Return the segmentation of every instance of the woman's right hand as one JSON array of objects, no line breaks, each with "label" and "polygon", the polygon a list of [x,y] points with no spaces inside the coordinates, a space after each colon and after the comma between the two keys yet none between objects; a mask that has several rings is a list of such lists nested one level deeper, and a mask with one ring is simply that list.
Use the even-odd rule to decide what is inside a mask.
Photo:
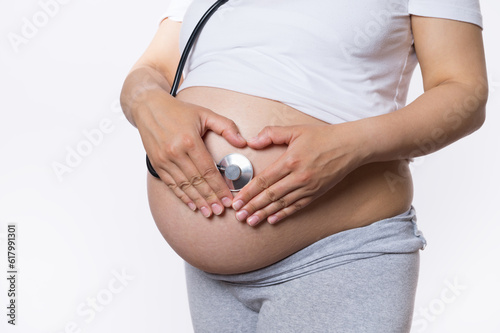
[{"label": "woman's right hand", "polygon": [[141,136],[142,141],[151,163],[161,179],[175,194],[180,199],[194,211],[198,208],[205,217],[209,217],[213,214],[220,215],[226,207],[230,207],[232,203],[232,194],[217,168],[213,158],[207,150],[202,137],[210,130],[222,136],[235,147],[242,148],[246,146],[246,141],[239,133],[237,126],[232,120],[219,115],[208,109],[193,104],[180,101],[176,99],[163,90],[148,91],[148,96],[134,114],[134,119]]}]

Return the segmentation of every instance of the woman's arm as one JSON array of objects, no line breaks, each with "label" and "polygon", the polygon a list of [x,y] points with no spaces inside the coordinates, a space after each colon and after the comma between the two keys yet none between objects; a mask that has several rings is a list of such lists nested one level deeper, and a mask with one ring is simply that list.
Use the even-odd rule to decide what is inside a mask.
[{"label": "woman's arm", "polygon": [[480,28],[472,24],[449,20],[412,16],[412,25],[416,52],[421,67],[425,93],[407,106],[395,112],[365,121],[363,128],[367,131],[371,143],[369,147],[370,155],[366,162],[371,162],[416,157],[432,153],[471,133],[480,128],[485,119],[485,107],[488,95],[488,85],[482,37]]},{"label": "woman's arm", "polygon": [[202,137],[207,131],[211,130],[224,137],[228,142],[237,147],[244,147],[247,143],[240,135],[234,122],[205,108],[179,101],[171,96],[169,92],[180,56],[178,43],[181,24],[166,19],[161,24],[150,45],[131,70],[124,83],[121,94],[121,104],[126,117],[139,131],[146,151],[153,166],[161,178],[178,197],[194,211],[197,207],[207,218],[213,213],[218,215],[232,203],[232,195],[230,191],[216,167],[212,157],[205,147]]},{"label": "woman's arm", "polygon": [[272,127],[265,128],[255,139],[249,140],[248,145],[255,149],[261,149],[271,144],[288,144],[288,149],[281,158],[261,173],[234,198],[233,208],[239,210],[235,216],[240,220],[245,220],[252,226],[266,219],[271,223],[279,221],[301,209],[331,188],[350,172],[360,166],[372,162],[407,159],[432,153],[478,129],[484,121],[488,89],[481,29],[475,25],[451,20],[412,16],[412,25],[416,52],[421,66],[425,92],[411,104],[397,111],[383,115],[335,125],[316,126]]}]

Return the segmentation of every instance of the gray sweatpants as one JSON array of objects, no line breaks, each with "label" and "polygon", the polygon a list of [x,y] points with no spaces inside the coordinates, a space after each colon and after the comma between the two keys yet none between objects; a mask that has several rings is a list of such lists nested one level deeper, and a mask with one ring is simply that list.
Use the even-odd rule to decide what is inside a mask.
[{"label": "gray sweatpants", "polygon": [[409,332],[418,277],[419,263],[419,249],[425,248],[426,242],[416,225],[415,211],[412,207],[409,211],[400,215],[373,223],[368,226],[349,230],[329,236],[268,267],[247,273],[232,275],[209,274],[186,264],[186,274],[191,315],[195,333],[241,333],[245,332],[272,333],[315,332],[358,333],[367,332],[396,333]]}]

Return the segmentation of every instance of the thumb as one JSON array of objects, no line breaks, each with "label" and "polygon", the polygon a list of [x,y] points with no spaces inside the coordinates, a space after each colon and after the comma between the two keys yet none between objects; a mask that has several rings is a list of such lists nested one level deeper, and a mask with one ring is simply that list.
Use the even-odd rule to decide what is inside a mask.
[{"label": "thumb", "polygon": [[217,134],[223,137],[232,145],[236,147],[241,148],[245,147],[247,143],[245,139],[241,135],[235,123],[231,120],[223,116],[217,114],[213,112],[210,112],[205,119],[205,130],[211,130]]},{"label": "thumb", "polygon": [[254,149],[261,149],[266,147],[272,144],[289,144],[293,137],[293,128],[289,126],[267,126],[255,137],[248,140],[248,146]]}]

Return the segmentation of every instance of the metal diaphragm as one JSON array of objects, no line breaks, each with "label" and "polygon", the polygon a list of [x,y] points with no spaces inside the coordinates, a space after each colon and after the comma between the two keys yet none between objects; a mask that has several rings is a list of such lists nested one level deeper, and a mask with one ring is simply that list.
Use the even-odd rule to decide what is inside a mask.
[{"label": "metal diaphragm", "polygon": [[231,154],[227,155],[221,160],[217,166],[224,178],[230,190],[234,192],[241,190],[244,186],[250,182],[253,176],[253,167],[249,159],[243,155],[236,153]]}]

